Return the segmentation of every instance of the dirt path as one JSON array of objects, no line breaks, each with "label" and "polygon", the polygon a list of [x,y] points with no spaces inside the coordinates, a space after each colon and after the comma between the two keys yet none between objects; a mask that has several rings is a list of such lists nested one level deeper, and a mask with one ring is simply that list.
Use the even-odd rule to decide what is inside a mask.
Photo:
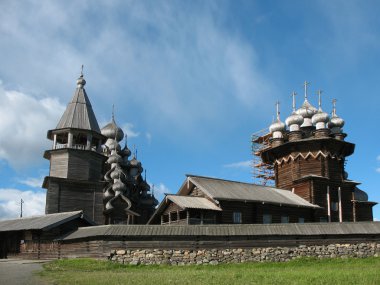
[{"label": "dirt path", "polygon": [[37,285],[46,284],[37,276],[32,273],[42,270],[42,264],[48,261],[34,260],[29,260],[7,259],[0,259],[0,284],[13,285]]}]

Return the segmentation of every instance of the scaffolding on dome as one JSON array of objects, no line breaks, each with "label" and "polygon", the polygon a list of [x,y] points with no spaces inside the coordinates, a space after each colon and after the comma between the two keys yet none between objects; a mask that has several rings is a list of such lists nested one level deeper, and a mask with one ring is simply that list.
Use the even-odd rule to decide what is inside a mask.
[{"label": "scaffolding on dome", "polygon": [[262,161],[261,156],[261,152],[265,149],[269,147],[269,143],[270,133],[268,133],[268,129],[263,129],[252,134],[251,140],[252,144],[251,147],[253,158],[253,165],[252,163],[253,171],[253,175],[254,183],[264,185],[270,186],[274,186],[275,179],[273,165],[267,164]]}]

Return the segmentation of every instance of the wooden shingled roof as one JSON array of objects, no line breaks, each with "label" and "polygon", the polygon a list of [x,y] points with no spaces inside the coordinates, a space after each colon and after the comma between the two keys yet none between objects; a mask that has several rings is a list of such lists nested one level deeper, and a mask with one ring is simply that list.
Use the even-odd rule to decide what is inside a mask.
[{"label": "wooden shingled roof", "polygon": [[169,226],[153,225],[108,225],[79,228],[74,232],[69,234],[62,238],[62,240],[72,240],[89,238],[124,237],[122,238],[137,236],[196,236],[289,236],[307,236],[332,235],[336,236],[343,235],[366,235],[371,234],[376,235],[380,235],[380,222],[346,222],[342,223],[310,223],[300,224],[296,223],[290,224],[255,224],[233,225],[173,225]]},{"label": "wooden shingled roof", "polygon": [[166,195],[166,199],[170,200],[183,209],[201,209],[218,211],[222,211],[222,209],[215,204],[211,202],[211,201],[207,199],[202,197],[186,196],[170,195]]},{"label": "wooden shingled roof", "polygon": [[89,99],[84,88],[82,87],[77,87],[73,97],[71,101],[68,105],[56,128],[57,129],[62,129],[71,128],[88,130],[93,131],[100,133],[100,129],[93,110]]},{"label": "wooden shingled roof", "polygon": [[87,222],[90,225],[95,225],[95,223],[89,219],[84,216],[82,211],[75,211],[71,212],[65,212],[38,216],[26,217],[16,219],[0,221],[0,232],[14,231],[31,230],[48,230],[55,227],[67,222],[71,221],[77,218],[80,218]]},{"label": "wooden shingled roof", "polygon": [[[245,201],[267,203],[277,205],[287,205],[299,207],[314,208],[319,208],[319,206],[310,203],[299,196],[287,190],[266,186],[249,183],[240,182],[214,178],[192,175],[187,175],[187,180],[191,183],[196,186],[212,199],[217,200]],[[185,182],[178,193],[178,195],[186,195],[191,190]]]}]

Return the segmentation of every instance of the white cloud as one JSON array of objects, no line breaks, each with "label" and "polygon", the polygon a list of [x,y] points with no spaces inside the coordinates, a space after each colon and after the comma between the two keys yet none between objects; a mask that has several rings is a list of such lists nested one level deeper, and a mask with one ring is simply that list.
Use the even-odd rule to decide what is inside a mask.
[{"label": "white cloud", "polygon": [[10,189],[4,188],[0,190],[0,220],[16,218],[20,216],[20,202],[22,198],[24,202],[23,207],[23,216],[27,216],[40,215],[44,214],[45,208],[46,194],[44,190],[35,191],[27,190],[29,191],[24,191],[16,189]]},{"label": "white cloud", "polygon": [[[275,85],[263,75],[254,46],[239,35],[233,28],[229,30],[223,24],[228,6],[223,4],[203,3],[198,6],[182,2],[168,3],[159,1],[149,2],[139,1],[133,2],[123,1],[110,4],[98,2],[95,7],[85,0],[78,4],[74,1],[40,3],[39,1],[20,4],[16,2],[9,3],[0,9],[0,32],[2,36],[2,44],[0,48],[0,61],[7,70],[6,77],[7,82],[11,81],[37,93],[52,92],[60,98],[67,97],[80,65],[84,63],[88,89],[93,102],[99,99],[104,103],[117,102],[117,106],[129,106],[120,112],[120,120],[124,116],[136,116],[138,106],[139,119],[145,120],[153,127],[172,132],[173,128],[190,134],[196,128],[199,133],[199,125],[212,124],[230,119],[225,114],[231,112],[231,104],[236,104],[241,108],[248,108],[262,104],[264,99],[269,101]],[[129,129],[129,137],[137,136],[139,133]]]},{"label": "white cloud", "polygon": [[376,172],[380,173],[380,168],[378,168],[377,167]]},{"label": "white cloud", "polygon": [[150,144],[152,140],[152,134],[150,132],[146,132],[145,135],[148,142]]},{"label": "white cloud", "polygon": [[152,191],[153,191],[156,198],[160,201],[164,196],[164,194],[169,193],[171,193],[170,189],[165,185],[163,183],[155,184],[149,183],[151,190]]},{"label": "white cloud", "polygon": [[380,161],[380,154],[378,157],[377,155],[377,160]]},{"label": "white cloud", "polygon": [[131,123],[126,123],[122,125],[122,128],[124,132],[124,134],[126,134],[128,138],[134,138],[139,136],[140,134],[140,132],[138,132],[135,130],[134,129],[134,125]]},{"label": "white cloud", "polygon": [[6,160],[13,168],[23,168],[43,161],[42,156],[44,150],[50,147],[50,143],[46,137],[47,130],[54,128],[63,112],[65,107],[59,103],[58,99],[46,97],[39,99],[27,94],[12,90],[8,90],[0,83],[0,99],[1,103],[0,108],[0,159]]},{"label": "white cloud", "polygon": [[375,221],[380,221],[380,219],[375,217],[374,220]]},{"label": "white cloud", "polygon": [[19,183],[24,184],[31,187],[36,188],[41,188],[43,183],[44,177],[35,178],[33,177],[29,177],[29,178],[21,180],[19,180]]},{"label": "white cloud", "polygon": [[248,168],[252,167],[252,160],[246,160],[248,161],[244,161],[232,163],[223,165],[223,167],[230,168]]}]

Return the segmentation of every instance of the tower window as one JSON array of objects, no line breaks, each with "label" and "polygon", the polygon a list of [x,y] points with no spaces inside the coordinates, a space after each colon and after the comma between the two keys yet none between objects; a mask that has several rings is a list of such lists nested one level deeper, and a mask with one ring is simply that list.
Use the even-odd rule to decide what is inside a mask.
[{"label": "tower window", "polygon": [[338,202],[332,202],[331,205],[331,210],[334,211],[338,211]]},{"label": "tower window", "polygon": [[234,224],[238,224],[242,223],[242,213],[240,212],[233,212],[233,222]]},{"label": "tower window", "polygon": [[281,223],[289,223],[289,216],[281,216]]},{"label": "tower window", "polygon": [[272,215],[268,214],[263,214],[263,224],[271,224],[272,222]]},{"label": "tower window", "polygon": [[305,221],[304,217],[299,217],[298,219],[298,223],[304,223]]}]

